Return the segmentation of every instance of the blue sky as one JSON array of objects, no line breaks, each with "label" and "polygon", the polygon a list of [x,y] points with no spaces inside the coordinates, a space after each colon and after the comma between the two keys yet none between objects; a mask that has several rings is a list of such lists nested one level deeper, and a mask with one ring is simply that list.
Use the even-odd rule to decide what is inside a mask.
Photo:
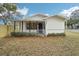
[{"label": "blue sky", "polygon": [[[73,11],[77,9],[79,9],[79,3],[17,3],[17,5],[18,9],[16,9],[20,11],[22,15],[25,15],[25,17],[28,16],[38,13],[44,13],[42,14],[52,15],[61,14],[65,16],[69,16],[71,13]],[[0,21],[1,24],[3,22],[1,21]]]},{"label": "blue sky", "polygon": [[73,7],[78,6],[79,6],[79,4],[77,3],[20,3],[16,5],[21,9],[25,7],[26,8],[29,10],[28,13],[28,15],[31,15],[37,13],[42,13],[46,14],[53,15],[57,14],[63,11],[64,10],[66,10]]}]

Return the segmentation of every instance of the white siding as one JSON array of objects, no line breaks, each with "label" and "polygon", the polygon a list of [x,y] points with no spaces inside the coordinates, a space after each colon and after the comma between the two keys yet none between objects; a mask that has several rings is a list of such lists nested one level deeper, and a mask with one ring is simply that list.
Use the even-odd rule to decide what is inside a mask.
[{"label": "white siding", "polygon": [[46,25],[46,34],[57,33],[64,33],[64,20],[63,20],[56,18],[49,18],[48,20],[47,18]]}]

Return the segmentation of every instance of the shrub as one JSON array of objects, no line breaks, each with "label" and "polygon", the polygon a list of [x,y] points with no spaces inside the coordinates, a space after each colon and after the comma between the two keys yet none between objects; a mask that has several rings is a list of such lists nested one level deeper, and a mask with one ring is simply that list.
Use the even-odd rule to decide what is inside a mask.
[{"label": "shrub", "polygon": [[65,33],[50,33],[52,34],[48,34],[48,36],[65,36]]},{"label": "shrub", "polygon": [[13,32],[12,31],[11,36],[19,37],[26,36],[36,36],[37,34],[36,33],[32,33],[22,32]]}]

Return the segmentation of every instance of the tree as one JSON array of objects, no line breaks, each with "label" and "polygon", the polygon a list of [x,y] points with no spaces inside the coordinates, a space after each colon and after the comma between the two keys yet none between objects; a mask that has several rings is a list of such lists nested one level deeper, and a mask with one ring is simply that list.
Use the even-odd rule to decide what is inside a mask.
[{"label": "tree", "polygon": [[17,9],[16,4],[10,3],[2,3],[4,4],[0,4],[0,17],[3,21],[5,25],[9,22],[7,21],[10,21],[12,18],[13,14],[15,14],[16,10]]},{"label": "tree", "polygon": [[79,23],[79,10],[76,10],[72,12],[70,16],[70,18],[71,19],[67,20],[67,25],[68,27],[71,26],[72,30],[74,26],[72,26]]}]

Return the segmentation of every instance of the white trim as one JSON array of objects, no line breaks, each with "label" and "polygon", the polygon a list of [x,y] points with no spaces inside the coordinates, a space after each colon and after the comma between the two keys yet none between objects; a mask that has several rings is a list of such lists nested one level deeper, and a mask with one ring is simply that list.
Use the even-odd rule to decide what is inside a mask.
[{"label": "white trim", "polygon": [[47,19],[45,22],[45,34],[47,37]]}]

